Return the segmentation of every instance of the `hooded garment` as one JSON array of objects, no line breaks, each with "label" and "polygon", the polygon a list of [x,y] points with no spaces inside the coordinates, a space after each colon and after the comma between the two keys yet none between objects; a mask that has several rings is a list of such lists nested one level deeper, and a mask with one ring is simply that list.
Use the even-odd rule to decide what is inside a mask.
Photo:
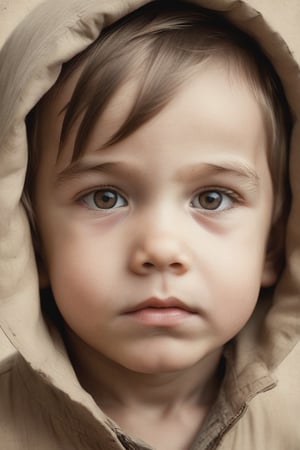
[{"label": "hooded garment", "polygon": [[[11,2],[1,0],[0,5],[0,39],[3,44],[0,59],[0,315],[2,351],[3,356],[0,368],[0,450],[86,450],[149,449],[150,447],[129,437],[101,411],[93,399],[79,384],[56,326],[41,313],[38,279],[29,225],[25,212],[20,202],[26,170],[27,148],[24,118],[41,97],[56,82],[62,63],[88,46],[98,35],[102,28],[144,4],[147,0],[22,0]],[[281,79],[293,118],[290,158],[290,180],[292,192],[292,206],[287,228],[286,245],[286,266],[275,290],[259,300],[257,308],[248,324],[228,346],[226,351],[227,369],[217,401],[191,448],[195,450],[215,449],[260,450],[300,450],[300,344],[300,172],[300,73],[296,60],[300,53],[300,5],[298,0],[253,0],[249,3],[233,0],[194,0],[195,4],[221,11],[239,27],[257,39],[274,66]],[[8,345],[12,351],[6,357]]]}]

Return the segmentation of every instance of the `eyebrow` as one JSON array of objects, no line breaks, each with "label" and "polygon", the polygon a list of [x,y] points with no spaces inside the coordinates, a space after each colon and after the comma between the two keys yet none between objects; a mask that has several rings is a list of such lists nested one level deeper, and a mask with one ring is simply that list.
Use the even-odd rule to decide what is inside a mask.
[{"label": "eyebrow", "polygon": [[[195,182],[205,176],[222,175],[226,175],[237,178],[242,182],[248,184],[249,188],[255,190],[259,187],[260,178],[253,168],[246,164],[238,161],[222,161],[217,164],[213,163],[204,163],[194,164],[180,169],[176,177],[177,181],[182,181]],[[70,180],[76,179],[82,175],[86,175],[90,173],[104,173],[108,174],[113,173],[117,175],[126,173],[127,176],[133,176],[136,170],[124,162],[112,162],[110,161],[97,164],[80,159],[71,164],[57,174],[56,179],[57,184],[61,184]]]},{"label": "eyebrow", "polygon": [[258,175],[254,169],[248,165],[242,162],[238,161],[222,161],[217,164],[213,163],[202,163],[198,165],[192,165],[181,169],[178,175],[178,179],[183,181],[184,180],[195,181],[205,174],[205,176],[220,175],[225,175],[232,176],[240,180],[241,182],[249,184],[249,188],[257,189],[259,187],[260,179]]},{"label": "eyebrow", "polygon": [[82,160],[78,160],[68,166],[56,175],[56,180],[57,184],[61,184],[65,182],[79,177],[84,174],[95,173],[111,173],[112,171],[116,172],[122,172],[131,173],[130,167],[126,164],[117,162],[104,162],[100,164],[89,163]]}]

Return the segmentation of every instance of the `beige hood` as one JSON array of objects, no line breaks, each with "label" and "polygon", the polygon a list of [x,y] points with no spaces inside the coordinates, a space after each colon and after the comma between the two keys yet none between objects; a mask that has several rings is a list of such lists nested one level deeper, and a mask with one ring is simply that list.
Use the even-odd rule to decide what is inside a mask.
[{"label": "beige hood", "polygon": [[[83,398],[71,369],[65,357],[63,346],[55,329],[44,322],[40,311],[38,281],[28,222],[20,201],[26,169],[27,152],[24,118],[34,105],[56,80],[62,63],[87,46],[96,38],[101,29],[125,14],[144,4],[146,0],[27,0],[0,0],[0,43],[5,43],[0,54],[0,286],[0,323],[2,331],[13,347],[20,352],[33,368],[47,375],[60,390],[72,391],[74,397],[94,408],[91,399]],[[259,40],[263,48],[273,63],[282,81],[295,122],[291,143],[290,174],[293,197],[292,209],[288,225],[286,245],[287,265],[272,300],[272,305],[259,330],[259,338],[244,342],[242,335],[235,352],[236,372],[241,378],[245,376],[250,362],[260,368],[263,377],[268,373],[278,369],[298,343],[300,335],[300,115],[300,73],[296,61],[300,62],[300,0],[252,0],[247,3],[234,0],[193,0],[196,4],[220,10],[241,28]],[[265,20],[257,10],[267,15]],[[74,389],[69,385],[72,378]]]}]

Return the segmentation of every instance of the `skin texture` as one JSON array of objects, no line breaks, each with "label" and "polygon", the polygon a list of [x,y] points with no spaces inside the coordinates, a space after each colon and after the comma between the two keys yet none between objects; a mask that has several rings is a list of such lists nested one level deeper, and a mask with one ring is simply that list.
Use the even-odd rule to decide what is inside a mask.
[{"label": "skin texture", "polygon": [[[216,62],[205,65],[183,85],[168,105],[155,117],[126,139],[106,149],[100,147],[124,120],[134,94],[134,84],[122,88],[99,121],[80,160],[69,166],[76,128],[72,132],[63,149],[62,156],[56,161],[61,119],[57,114],[71,95],[75,78],[67,83],[59,98],[50,98],[44,109],[41,128],[43,149],[37,177],[34,203],[41,240],[46,276],[50,283],[58,306],[66,322],[66,339],[74,365],[83,386],[90,391],[100,406],[126,430],[159,448],[186,449],[215,398],[217,390],[215,375],[224,344],[239,332],[253,313],[261,286],[270,286],[274,281],[277,272],[265,254],[272,216],[273,197],[271,179],[266,156],[267,139],[262,114],[250,90],[240,76],[228,72]],[[150,306],[140,305],[150,298]]]}]

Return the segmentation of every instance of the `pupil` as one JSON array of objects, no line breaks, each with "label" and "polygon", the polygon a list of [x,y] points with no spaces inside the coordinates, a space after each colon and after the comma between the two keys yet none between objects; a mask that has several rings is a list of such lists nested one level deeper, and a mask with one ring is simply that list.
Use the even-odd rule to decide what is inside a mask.
[{"label": "pupil", "polygon": [[203,203],[202,206],[207,209],[213,210],[218,208],[220,205],[222,200],[222,196],[217,192],[208,192],[210,193],[205,193],[202,199],[201,203]]},{"label": "pupil", "polygon": [[101,208],[106,209],[112,208],[116,203],[117,202],[116,195],[115,193],[108,191],[97,191],[94,196],[94,200],[96,205]]}]

